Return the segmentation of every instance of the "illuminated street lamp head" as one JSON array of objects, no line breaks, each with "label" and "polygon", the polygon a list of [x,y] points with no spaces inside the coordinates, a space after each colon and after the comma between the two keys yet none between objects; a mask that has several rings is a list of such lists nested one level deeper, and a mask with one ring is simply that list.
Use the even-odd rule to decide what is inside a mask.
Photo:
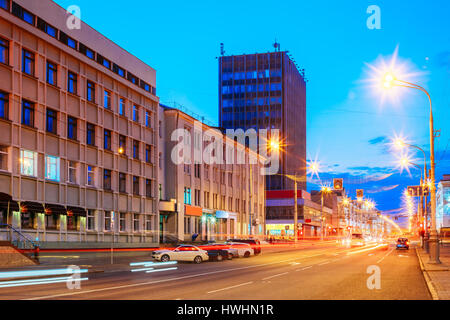
[{"label": "illuminated street lamp head", "polygon": [[124,152],[124,151],[123,147],[119,147],[118,152],[119,154],[123,154]]},{"label": "illuminated street lamp head", "polygon": [[400,137],[398,137],[394,139],[393,142],[394,147],[399,150],[403,149],[406,145],[406,143],[404,139]]},{"label": "illuminated street lamp head", "polygon": [[349,204],[349,200],[346,196],[345,198],[343,198],[342,202],[344,205],[348,205]]},{"label": "illuminated street lamp head", "polygon": [[280,149],[280,145],[279,141],[275,139],[271,139],[270,142],[270,146],[271,150],[278,150]]},{"label": "illuminated street lamp head", "polygon": [[384,88],[389,89],[393,87],[394,85],[395,78],[393,74],[389,72],[385,74],[383,80],[383,84]]}]

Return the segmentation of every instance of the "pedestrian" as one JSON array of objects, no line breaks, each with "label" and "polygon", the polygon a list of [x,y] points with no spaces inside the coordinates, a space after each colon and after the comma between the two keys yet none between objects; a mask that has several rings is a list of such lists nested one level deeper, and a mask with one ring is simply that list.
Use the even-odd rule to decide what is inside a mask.
[{"label": "pedestrian", "polygon": [[199,233],[194,233],[192,236],[192,242],[195,242],[196,238],[197,240],[198,234]]}]

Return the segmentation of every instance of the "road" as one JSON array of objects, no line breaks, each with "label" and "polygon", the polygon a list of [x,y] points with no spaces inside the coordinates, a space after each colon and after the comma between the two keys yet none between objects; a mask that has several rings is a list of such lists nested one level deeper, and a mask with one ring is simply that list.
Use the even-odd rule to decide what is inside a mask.
[{"label": "road", "polygon": [[[113,272],[93,273],[88,275],[89,280],[81,282],[81,288],[69,290],[65,283],[6,288],[0,288],[0,299],[103,299],[186,300],[245,299],[256,300],[365,299],[386,299],[390,300],[431,299],[414,250],[404,251],[396,251],[392,245],[387,248],[375,248],[371,246],[350,249],[331,245],[325,246],[312,246],[294,250],[287,250],[280,252],[264,252],[258,256],[219,262],[206,262],[199,265],[188,263],[180,263],[176,265],[177,269],[151,273],[139,272],[131,272],[132,268]],[[380,289],[368,289],[367,280],[371,275],[367,273],[368,266],[378,266],[380,270]]]}]

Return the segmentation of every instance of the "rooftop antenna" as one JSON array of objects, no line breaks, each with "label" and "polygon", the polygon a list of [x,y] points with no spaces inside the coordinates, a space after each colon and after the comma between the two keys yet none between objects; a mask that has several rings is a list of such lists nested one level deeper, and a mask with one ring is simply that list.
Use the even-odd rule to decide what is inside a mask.
[{"label": "rooftop antenna", "polygon": [[275,50],[275,52],[280,52],[280,42],[279,44],[275,38],[275,41],[273,45],[273,46]]},{"label": "rooftop antenna", "polygon": [[220,50],[221,56],[224,56],[225,55],[224,44],[222,43],[220,43]]}]

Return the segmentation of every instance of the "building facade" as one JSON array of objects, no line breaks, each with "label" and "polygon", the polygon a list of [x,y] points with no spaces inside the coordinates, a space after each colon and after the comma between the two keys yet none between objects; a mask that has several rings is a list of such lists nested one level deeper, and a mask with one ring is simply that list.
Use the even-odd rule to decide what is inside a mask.
[{"label": "building facade", "polygon": [[[0,1],[0,157],[0,224],[9,224],[45,247],[81,246],[94,247],[105,247],[105,243],[115,242],[119,246],[152,246],[159,242],[157,185],[158,125],[158,100],[155,90],[156,74],[155,70],[127,52],[81,21],[80,29],[68,29],[66,11],[50,0],[30,1],[24,0],[10,1]],[[0,238],[7,236],[0,231]]]},{"label": "building facade", "polygon": [[437,191],[436,196],[437,205],[436,206],[436,225],[439,232],[439,228],[450,228],[450,175],[444,175],[442,180],[439,182]]},{"label": "building facade", "polygon": [[197,233],[196,241],[220,241],[235,237],[263,237],[265,232],[265,179],[261,172],[263,165],[261,160],[252,165],[249,159],[253,157],[258,160],[259,156],[233,139],[227,137],[219,130],[202,123],[185,112],[161,105],[159,110],[161,123],[159,135],[161,149],[159,153],[160,198],[159,205],[161,242],[182,241],[192,241],[192,236]]}]

